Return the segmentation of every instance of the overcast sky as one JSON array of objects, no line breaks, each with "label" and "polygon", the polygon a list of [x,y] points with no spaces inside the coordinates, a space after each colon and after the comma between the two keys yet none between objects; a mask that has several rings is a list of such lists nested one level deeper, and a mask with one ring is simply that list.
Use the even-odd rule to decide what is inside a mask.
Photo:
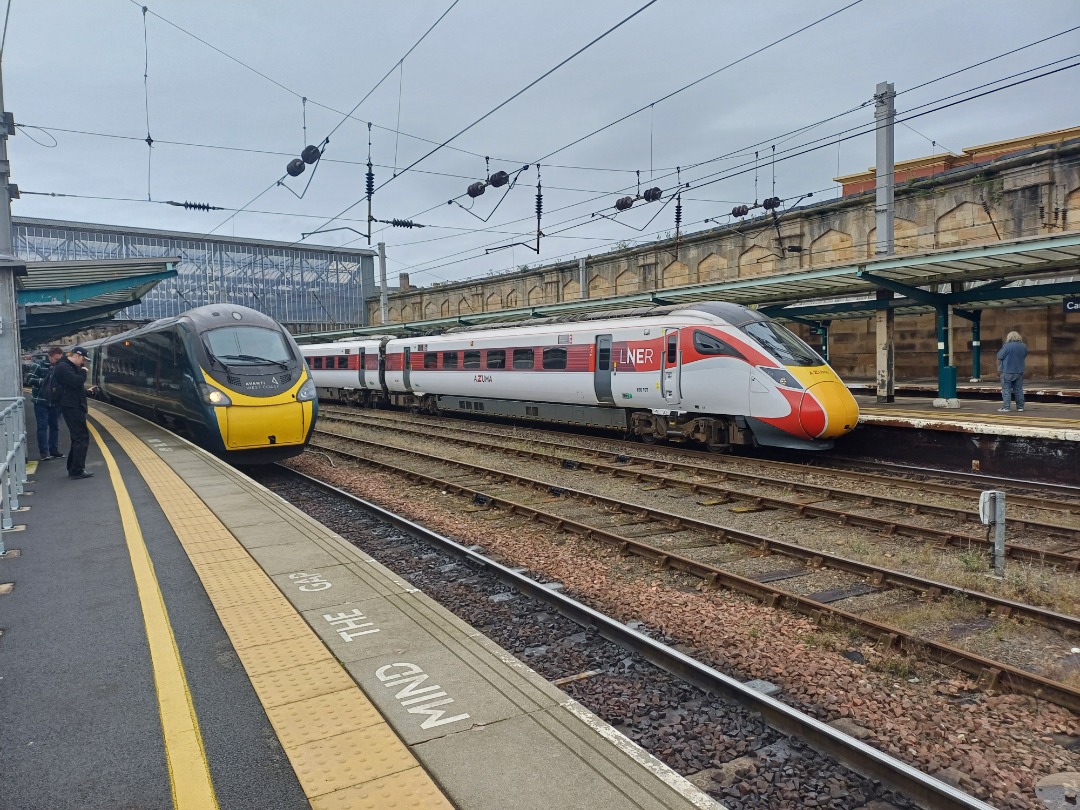
[{"label": "overcast sky", "polygon": [[[15,215],[295,241],[363,198],[369,120],[377,186],[416,160],[644,5],[648,0],[417,0],[305,3],[276,0],[149,0],[145,59],[142,5],[125,0],[12,0],[3,58],[4,101],[17,123],[53,129],[20,131],[8,144],[13,178],[25,195],[12,206]],[[831,178],[874,165],[873,133],[837,144],[837,132],[873,122],[872,104],[792,138],[788,132],[863,105],[881,80],[896,84],[898,112],[1065,58],[1031,75],[1080,62],[1079,30],[908,93],[907,89],[1080,24],[1078,0],[1046,0],[1035,5],[1007,0],[866,0],[542,162],[545,211],[540,255],[522,246],[485,255],[484,247],[535,241],[536,167],[532,165],[494,213],[503,191],[492,188],[472,203],[473,214],[445,203],[485,176],[485,165],[511,172],[849,4],[851,0],[740,2],[713,0],[660,0],[478,125],[375,193],[373,214],[381,220],[414,218],[424,230],[385,229],[371,241],[386,241],[391,277],[408,270],[414,285],[461,279],[608,250],[618,241],[648,240],[674,227],[674,204],[655,203],[635,205],[618,223],[602,219],[641,172],[642,186],[675,187],[674,170],[721,156],[738,155],[683,171],[683,228],[699,231],[710,216],[725,222],[733,205],[755,201],[754,148],[759,151],[756,199],[775,195],[791,202],[812,190],[816,200],[837,193]],[[1079,67],[914,119],[896,131],[896,160],[951,150],[1080,124]],[[319,169],[275,187],[289,159],[334,130]],[[348,121],[342,118],[453,3],[453,8]],[[193,212],[145,200],[192,201],[246,211]],[[344,230],[308,237],[309,243],[368,245]],[[820,137],[828,147],[771,164],[772,146],[781,157]],[[329,225],[364,229],[365,202]],[[169,23],[173,23],[264,74],[262,78]],[[131,201],[33,196],[26,191],[127,199]],[[148,186],[147,106],[153,146]]]}]

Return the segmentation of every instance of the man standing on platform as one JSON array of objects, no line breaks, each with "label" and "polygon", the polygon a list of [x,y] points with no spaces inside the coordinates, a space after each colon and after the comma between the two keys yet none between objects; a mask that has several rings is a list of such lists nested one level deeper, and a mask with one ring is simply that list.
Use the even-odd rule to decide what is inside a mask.
[{"label": "man standing on platform", "polygon": [[48,349],[47,355],[36,362],[28,374],[27,383],[31,390],[31,396],[34,407],[40,461],[63,457],[58,448],[59,438],[59,423],[60,413],[58,407],[49,402],[44,386],[56,364],[64,354],[60,347],[55,346]]},{"label": "man standing on platform", "polygon": [[76,346],[67,357],[57,361],[53,374],[54,382],[60,387],[59,407],[69,431],[71,443],[67,459],[67,471],[70,478],[80,479],[92,477],[93,473],[85,472],[84,465],[89,443],[89,433],[86,422],[88,408],[86,383],[87,371],[85,367],[88,354],[87,350],[81,346]]},{"label": "man standing on platform", "polygon": [[1010,412],[1010,398],[1015,398],[1018,412],[1023,412],[1025,403],[1023,388],[1023,379],[1028,350],[1020,334],[1014,330],[1007,334],[1006,342],[997,354],[998,366],[1001,377],[1003,405],[998,412]]}]

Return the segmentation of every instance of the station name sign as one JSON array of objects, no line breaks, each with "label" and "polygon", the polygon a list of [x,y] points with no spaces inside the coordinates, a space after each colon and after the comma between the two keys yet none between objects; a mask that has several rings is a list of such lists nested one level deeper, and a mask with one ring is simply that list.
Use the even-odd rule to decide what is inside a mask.
[{"label": "station name sign", "polygon": [[1065,297],[1063,300],[1063,311],[1066,313],[1076,313],[1080,314],[1080,297]]}]

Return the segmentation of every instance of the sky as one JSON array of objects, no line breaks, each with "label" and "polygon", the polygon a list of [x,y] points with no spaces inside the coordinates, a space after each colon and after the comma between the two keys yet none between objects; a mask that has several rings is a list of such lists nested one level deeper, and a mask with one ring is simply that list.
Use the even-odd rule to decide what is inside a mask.
[{"label": "sky", "polygon": [[[149,0],[147,11],[130,0],[10,0],[2,58],[4,102],[19,127],[9,144],[12,178],[24,195],[13,203],[13,215],[367,248],[365,178],[369,136],[375,176],[374,218],[412,220],[425,228],[405,229],[374,223],[371,247],[385,241],[391,283],[405,271],[415,287],[474,278],[650,242],[674,230],[674,192],[682,184],[682,229],[688,233],[729,221],[731,207],[777,195],[788,206],[837,196],[836,178],[874,165],[873,92],[879,81],[895,83],[898,117],[928,111],[896,127],[897,161],[1080,124],[1079,66],[942,109],[945,104],[1080,62],[1080,27],[1078,0],[1044,0],[1036,12],[1014,0],[777,0],[767,3],[673,0],[650,0],[435,0],[287,2],[283,0]],[[329,136],[321,160],[295,179],[285,174],[288,161]],[[464,191],[490,171],[517,177],[513,188],[491,188],[473,201]],[[635,193],[660,186],[664,197],[617,215],[614,200]],[[544,201],[539,254],[536,247],[537,160]],[[1056,34],[1052,39],[939,81],[935,79]],[[474,126],[469,126],[571,56],[566,63]],[[190,211],[164,201],[205,203],[226,210]],[[563,147],[627,115],[622,121],[568,148]]]}]

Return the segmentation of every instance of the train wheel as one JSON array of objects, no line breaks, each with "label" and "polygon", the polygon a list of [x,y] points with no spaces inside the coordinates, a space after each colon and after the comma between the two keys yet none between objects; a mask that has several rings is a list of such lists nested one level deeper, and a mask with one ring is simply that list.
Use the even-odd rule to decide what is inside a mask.
[{"label": "train wheel", "polygon": [[654,445],[659,441],[659,437],[653,433],[648,433],[646,434],[640,434],[639,437],[643,444]]}]

